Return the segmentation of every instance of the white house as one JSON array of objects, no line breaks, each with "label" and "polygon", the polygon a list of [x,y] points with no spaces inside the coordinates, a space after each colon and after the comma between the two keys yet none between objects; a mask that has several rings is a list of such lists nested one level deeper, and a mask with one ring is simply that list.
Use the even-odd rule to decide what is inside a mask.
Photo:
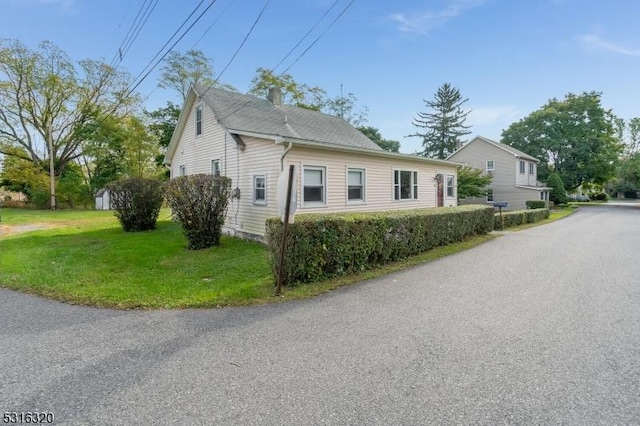
[{"label": "white house", "polygon": [[165,163],[170,167],[171,177],[200,173],[221,174],[231,178],[236,196],[230,201],[224,230],[233,235],[260,239],[265,233],[265,219],[278,216],[277,183],[280,173],[292,164],[297,166],[297,215],[304,213],[395,210],[456,205],[456,163],[384,151],[343,119],[315,111],[282,104],[280,89],[271,89],[266,99],[219,89],[196,86],[190,89],[166,155]]},{"label": "white house", "polygon": [[548,203],[549,188],[537,181],[537,167],[539,160],[510,146],[483,137],[477,136],[449,156],[448,160],[464,164],[474,168],[483,170],[485,173],[493,176],[492,182],[488,189],[487,196],[482,198],[472,197],[460,200],[460,204],[471,204],[501,202],[508,202],[508,210],[519,210],[526,209],[526,200],[544,200]]}]

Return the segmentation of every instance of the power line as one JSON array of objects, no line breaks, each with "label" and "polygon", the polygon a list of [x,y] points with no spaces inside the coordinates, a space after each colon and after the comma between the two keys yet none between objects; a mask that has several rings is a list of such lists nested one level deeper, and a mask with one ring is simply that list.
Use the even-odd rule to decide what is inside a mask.
[{"label": "power line", "polygon": [[336,0],[326,11],[321,17],[305,34],[290,50],[280,61],[279,63],[272,68],[272,72],[276,70],[293,52],[320,23],[330,12],[336,5],[340,0]]},{"label": "power line", "polygon": [[200,96],[204,96],[211,88],[217,84],[220,78],[229,67],[245,44],[249,37],[260,20],[270,1],[271,0],[266,0],[256,19],[255,20],[239,46],[236,50],[231,58],[225,66],[218,76],[212,83]]},{"label": "power line", "polygon": [[146,23],[150,15],[156,7],[158,0],[152,3],[154,0],[144,0],[137,13],[114,57],[110,63],[110,67],[114,67],[121,62],[125,54],[126,54],[133,43]]},{"label": "power line", "polygon": [[142,29],[146,23],[152,13],[158,4],[158,0],[155,0],[152,5],[151,2],[145,11],[145,15],[143,15],[143,20],[139,22],[138,27],[134,31],[134,33],[131,38],[129,42],[122,50],[121,56],[124,57],[128,52],[131,47],[139,35]]},{"label": "power line", "polygon": [[192,49],[194,48],[215,25],[222,17],[227,11],[230,7],[235,1],[236,0],[231,0],[229,4],[226,7],[207,29],[206,29],[197,41],[193,44]]}]

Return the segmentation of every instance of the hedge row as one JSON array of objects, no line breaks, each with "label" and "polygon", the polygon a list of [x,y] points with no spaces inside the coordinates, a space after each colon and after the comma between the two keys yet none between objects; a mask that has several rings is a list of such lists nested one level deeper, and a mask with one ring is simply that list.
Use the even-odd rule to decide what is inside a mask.
[{"label": "hedge row", "polygon": [[[549,209],[543,209],[522,210],[518,211],[504,212],[502,214],[503,228],[506,228],[528,223],[533,223],[549,218],[550,214]],[[500,220],[500,213],[494,213],[494,229],[498,230],[501,229]]]},{"label": "hedge row", "polygon": [[[313,282],[349,273],[368,269],[427,251],[433,248],[462,240],[468,236],[489,233],[493,228],[493,208],[482,206],[460,206],[458,207],[370,213],[351,213],[296,216],[296,222],[289,226],[286,250],[286,267],[284,273],[284,285],[290,285],[300,282]],[[277,278],[279,250],[282,238],[282,224],[279,218],[271,218],[266,222],[266,237],[272,271]]]},{"label": "hedge row", "polygon": [[546,208],[546,201],[542,200],[529,200],[525,202],[527,209],[541,209]]}]

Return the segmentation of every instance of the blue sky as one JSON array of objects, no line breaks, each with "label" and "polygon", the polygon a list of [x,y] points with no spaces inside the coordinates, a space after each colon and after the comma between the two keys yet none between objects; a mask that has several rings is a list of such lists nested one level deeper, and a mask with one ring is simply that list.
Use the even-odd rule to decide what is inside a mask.
[{"label": "blue sky", "polygon": [[[561,98],[568,92],[601,91],[604,106],[625,119],[640,115],[638,108],[640,73],[640,33],[637,29],[640,4],[637,0],[432,0],[355,0],[345,13],[288,72],[300,83],[322,86],[331,96],[339,96],[341,84],[345,93],[352,92],[369,111],[367,124],[379,128],[384,137],[401,141],[401,152],[412,153],[419,149],[419,139],[403,137],[416,131],[411,122],[416,113],[425,109],[423,99],[431,99],[441,83],[448,82],[459,88],[472,112],[468,120],[474,133],[499,140],[502,129],[540,107],[551,97]],[[30,47],[36,47],[40,41],[49,40],[68,53],[73,60],[89,58],[111,62],[144,0],[0,0],[3,20],[0,38],[19,38]],[[246,92],[257,67],[273,68],[329,8],[336,0],[270,0],[254,31],[220,79]],[[229,61],[264,5],[266,0],[218,0],[177,46],[177,50],[199,49],[213,59],[216,73],[220,72]],[[160,0],[120,65],[137,76],[201,0]],[[147,110],[163,106],[167,100],[178,100],[173,92],[156,88],[159,72],[155,71],[139,87],[140,94],[147,99]],[[352,0],[339,0],[326,18],[276,72],[288,67]],[[217,23],[205,33],[217,18]]]}]

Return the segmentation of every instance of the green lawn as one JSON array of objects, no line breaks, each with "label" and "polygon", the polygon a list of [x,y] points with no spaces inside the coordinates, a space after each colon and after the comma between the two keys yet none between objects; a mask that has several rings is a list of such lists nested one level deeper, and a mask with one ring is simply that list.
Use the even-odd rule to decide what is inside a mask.
[{"label": "green lawn", "polygon": [[[310,297],[339,287],[382,275],[464,250],[496,237],[489,235],[473,238],[461,243],[435,249],[409,259],[372,270],[319,283],[288,288],[279,296],[274,296],[274,281],[268,266],[266,248],[260,244],[223,236],[221,246],[198,251],[185,251],[186,241],[178,224],[171,222],[167,209],[161,212],[157,230],[138,233],[126,233],[122,231],[112,212],[92,211],[45,211],[14,209],[3,209],[0,227],[5,233],[0,233],[0,286],[72,303],[124,309],[183,308],[249,305]],[[21,233],[6,233],[13,226],[20,226],[45,223],[50,229]]]}]

